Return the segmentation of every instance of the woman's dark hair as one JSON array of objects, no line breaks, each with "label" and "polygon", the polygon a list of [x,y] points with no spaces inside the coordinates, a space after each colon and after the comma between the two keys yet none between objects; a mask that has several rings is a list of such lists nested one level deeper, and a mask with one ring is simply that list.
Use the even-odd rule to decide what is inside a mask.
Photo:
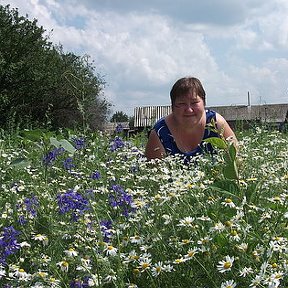
[{"label": "woman's dark hair", "polygon": [[206,94],[204,89],[199,79],[192,77],[185,77],[176,81],[172,88],[170,92],[171,103],[173,107],[177,98],[182,95],[191,92],[195,92],[203,101],[205,106],[206,104]]}]

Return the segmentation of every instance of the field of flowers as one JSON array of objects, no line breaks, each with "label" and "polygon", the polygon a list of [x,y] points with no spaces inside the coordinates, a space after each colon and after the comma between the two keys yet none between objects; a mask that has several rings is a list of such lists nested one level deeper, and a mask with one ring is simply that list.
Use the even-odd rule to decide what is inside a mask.
[{"label": "field of flowers", "polygon": [[224,140],[213,143],[219,150],[218,155],[205,155],[185,166],[178,157],[168,157],[161,161],[147,162],[143,156],[145,140],[144,134],[126,140],[121,133],[109,136],[96,132],[83,135],[69,131],[55,134],[38,130],[30,131],[20,131],[12,135],[1,132],[0,144],[0,287],[140,287],[217,287],[221,288],[246,287],[288,287],[288,134],[256,128],[249,132],[238,132],[239,148],[238,155]]}]

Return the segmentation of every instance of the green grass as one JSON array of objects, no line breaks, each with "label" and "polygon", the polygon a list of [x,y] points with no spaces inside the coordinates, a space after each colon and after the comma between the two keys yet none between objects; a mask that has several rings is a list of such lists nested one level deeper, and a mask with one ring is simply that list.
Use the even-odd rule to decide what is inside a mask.
[{"label": "green grass", "polygon": [[[42,131],[17,131],[12,136],[2,131],[0,142],[0,262],[0,287],[231,287],[287,287],[288,257],[287,165],[288,161],[288,134],[255,127],[252,131],[238,132],[239,150],[235,159],[227,159],[227,149],[221,149],[213,159],[206,155],[185,166],[178,157],[168,157],[148,164],[143,155],[147,135],[141,134],[124,141],[121,135],[108,136],[97,132],[84,135],[69,131],[55,134]],[[75,139],[84,139],[84,145],[75,149]],[[238,175],[228,172],[234,164],[238,167]]]}]

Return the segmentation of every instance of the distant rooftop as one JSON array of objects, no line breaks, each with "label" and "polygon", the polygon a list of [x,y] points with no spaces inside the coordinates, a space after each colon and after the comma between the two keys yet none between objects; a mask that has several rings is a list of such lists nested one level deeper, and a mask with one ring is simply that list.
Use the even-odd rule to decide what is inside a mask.
[{"label": "distant rooftop", "polygon": [[[258,120],[262,122],[267,122],[280,123],[284,122],[287,117],[288,113],[288,103],[283,104],[276,104],[248,105],[213,106],[209,106],[208,108],[217,112],[220,114],[228,121],[246,120],[249,121],[254,120]],[[163,117],[167,115],[171,112],[171,105],[164,105],[162,106],[150,106],[136,107],[134,110],[134,127],[150,127],[158,120]]]}]

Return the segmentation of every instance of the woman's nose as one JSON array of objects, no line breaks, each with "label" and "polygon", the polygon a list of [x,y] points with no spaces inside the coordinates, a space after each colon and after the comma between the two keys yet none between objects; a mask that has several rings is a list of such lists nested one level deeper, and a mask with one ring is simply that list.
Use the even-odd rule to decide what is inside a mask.
[{"label": "woman's nose", "polygon": [[186,107],[186,110],[191,111],[193,111],[194,110],[192,105],[188,104]]}]

